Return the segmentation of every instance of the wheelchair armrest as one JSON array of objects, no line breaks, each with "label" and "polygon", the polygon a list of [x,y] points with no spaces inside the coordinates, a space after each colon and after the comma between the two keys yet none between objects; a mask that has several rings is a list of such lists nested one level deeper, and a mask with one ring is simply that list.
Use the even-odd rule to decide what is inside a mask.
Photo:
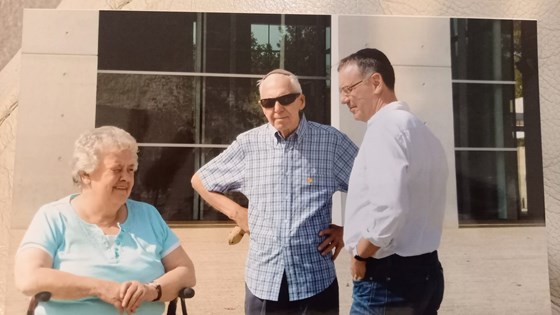
[{"label": "wheelchair armrest", "polygon": [[178,297],[183,299],[187,299],[192,298],[195,294],[195,293],[194,289],[189,287],[184,287],[186,288],[182,288],[179,292]]},{"label": "wheelchair armrest", "polygon": [[[178,299],[180,300],[182,309],[183,310],[183,314],[187,314],[186,304],[185,299],[187,299],[192,298],[195,294],[195,290],[189,287],[185,287],[180,290],[178,294]],[[177,303],[177,299],[173,299],[175,300],[170,301],[168,306],[167,315],[175,315],[176,313]]]},{"label": "wheelchair armrest", "polygon": [[44,302],[49,301],[51,297],[51,293],[46,291],[44,291],[38,293],[31,297],[26,315],[33,315],[34,311],[37,306],[39,302]]},{"label": "wheelchair armrest", "polygon": [[40,292],[35,295],[35,299],[38,301],[44,302],[49,301],[51,297],[51,293],[47,291],[42,291],[44,292]]}]

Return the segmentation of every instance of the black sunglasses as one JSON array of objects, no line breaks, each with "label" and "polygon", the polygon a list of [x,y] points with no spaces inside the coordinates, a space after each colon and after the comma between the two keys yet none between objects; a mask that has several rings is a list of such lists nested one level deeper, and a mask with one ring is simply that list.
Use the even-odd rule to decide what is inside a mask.
[{"label": "black sunglasses", "polygon": [[281,105],[285,106],[289,105],[294,102],[299,95],[301,95],[301,93],[290,93],[292,94],[288,94],[274,98],[268,98],[259,100],[259,102],[263,108],[273,108],[275,105],[278,101]]}]

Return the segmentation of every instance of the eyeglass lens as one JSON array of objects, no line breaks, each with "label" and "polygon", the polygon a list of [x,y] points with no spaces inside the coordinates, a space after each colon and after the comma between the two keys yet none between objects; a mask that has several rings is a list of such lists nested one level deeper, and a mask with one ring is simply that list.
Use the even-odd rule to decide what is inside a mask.
[{"label": "eyeglass lens", "polygon": [[296,98],[301,94],[299,93],[292,93],[286,95],[280,96],[276,98],[272,98],[262,99],[259,101],[261,105],[265,108],[271,108],[275,106],[276,102],[278,102],[282,105],[285,106],[289,105],[294,102]]},{"label": "eyeglass lens", "polygon": [[362,80],[359,81],[349,86],[344,86],[346,87],[341,88],[341,92],[347,95],[351,93],[357,86],[358,85],[364,81]]}]

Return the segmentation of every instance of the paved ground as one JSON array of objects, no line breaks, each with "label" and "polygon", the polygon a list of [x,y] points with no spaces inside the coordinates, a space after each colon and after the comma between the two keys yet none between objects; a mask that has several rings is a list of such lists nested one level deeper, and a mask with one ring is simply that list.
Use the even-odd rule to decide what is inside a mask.
[{"label": "paved ground", "polygon": [[[446,292],[440,314],[491,315],[503,314],[546,315],[551,314],[550,307],[547,261],[546,236],[544,227],[517,227],[515,228],[476,228],[445,230],[440,255],[446,275]],[[195,262],[198,280],[195,297],[187,302],[190,315],[234,315],[243,314],[244,284],[243,278],[245,255],[248,243],[245,237],[239,245],[228,246],[226,239],[231,227],[207,228],[198,227],[174,229],[181,238],[185,247]],[[341,305],[341,314],[347,314],[351,303],[351,292],[352,286],[348,270],[349,256],[343,252],[337,260],[339,278]],[[24,314],[26,300],[22,295],[13,289],[12,279],[7,279],[8,283],[6,314]],[[7,268],[13,270],[12,262]],[[16,233],[15,238],[19,238],[21,233]]]},{"label": "paved ground", "polygon": [[[467,314],[471,315],[500,314],[528,314],[543,315],[550,314],[549,288],[547,262],[546,236],[544,227],[517,227],[513,228],[470,228],[445,230],[440,255],[444,267],[446,279],[446,292],[440,314]],[[187,229],[176,229],[196,264],[198,279],[195,298],[189,301],[189,314],[243,314],[243,298],[244,294],[243,269],[248,242],[245,238],[240,244],[233,246],[227,245],[226,238],[230,228],[191,228]],[[349,256],[344,253],[337,259],[341,302],[341,314],[348,314],[351,298],[352,283],[349,274]]]}]

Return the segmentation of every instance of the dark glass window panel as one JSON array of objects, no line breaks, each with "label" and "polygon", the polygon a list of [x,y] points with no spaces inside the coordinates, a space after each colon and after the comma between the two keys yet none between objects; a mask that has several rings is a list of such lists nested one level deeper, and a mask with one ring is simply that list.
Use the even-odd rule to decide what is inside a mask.
[{"label": "dark glass window panel", "polygon": [[155,206],[160,212],[166,221],[189,221],[197,218],[197,210],[194,206],[194,191],[190,183],[191,178],[195,171],[194,167],[198,149],[192,148],[160,147],[141,147],[139,154],[139,164],[134,187],[130,198],[146,202]]},{"label": "dark glass window panel", "polygon": [[164,71],[177,71],[181,72],[194,71],[196,46],[194,39],[197,17],[197,13],[173,12],[110,11],[100,11],[99,26],[98,68],[104,70]]},{"label": "dark glass window panel", "polygon": [[513,65],[514,61],[513,20],[473,19],[451,19],[451,29],[452,35],[451,42],[452,64],[452,79],[484,80],[495,80],[514,81],[514,69]]},{"label": "dark glass window panel", "polygon": [[455,147],[490,147],[511,148],[516,147],[516,141],[515,128],[516,120],[514,102],[514,85],[453,83],[453,90],[454,121],[455,137]]},{"label": "dark glass window panel", "polygon": [[520,47],[516,47],[516,54],[519,58],[515,60],[518,74],[517,78],[523,87],[517,90],[523,98],[523,129],[525,133],[524,143],[526,155],[525,155],[527,199],[528,219],[533,220],[537,220],[544,223],[545,219],[545,207],[543,186],[543,169],[541,137],[541,132],[540,128],[541,122],[539,99],[539,84],[537,32],[537,21],[517,21],[518,25],[517,29],[520,33],[517,42]]},{"label": "dark glass window panel", "polygon": [[327,84],[327,81],[319,80],[313,80],[299,79],[305,99],[306,104],[303,111],[305,114],[307,120],[329,125],[331,124],[331,109],[330,88]]},{"label": "dark glass window panel", "polygon": [[[227,217],[204,202],[200,205],[200,199],[195,193],[190,182],[192,176],[198,168],[196,162],[200,159],[207,161],[219,154],[223,149],[182,148],[173,147],[141,147],[139,154],[139,167],[135,177],[135,184],[131,195],[132,199],[149,203],[155,206],[167,222],[179,222],[196,220],[205,221],[230,221]],[[226,193],[226,195],[247,208],[248,202],[245,196],[237,192]],[[198,210],[202,208],[202,213]]]},{"label": "dark glass window panel", "polygon": [[[230,144],[238,134],[266,123],[266,119],[258,101],[259,97],[256,85],[257,79],[206,77],[205,82],[205,102],[203,111],[204,129],[202,143],[209,144]],[[299,80],[306,98],[306,106],[304,110],[307,119],[326,124],[330,124],[330,92],[326,87],[326,82],[322,80]]]},{"label": "dark glass window panel", "polygon": [[[281,56],[283,56],[283,67],[294,72],[298,75],[317,76],[327,76],[327,64],[325,56],[328,50],[326,41],[327,28],[330,28],[330,16],[285,15],[285,27],[281,30],[281,16],[266,14],[232,14],[208,13],[206,17],[204,36],[206,41],[204,63],[204,72],[217,73],[238,73],[263,74],[281,66]],[[285,31],[285,52],[281,52],[280,38]]]},{"label": "dark glass window panel", "polygon": [[300,76],[327,76],[330,72],[327,67],[325,55],[330,54],[330,38],[327,38],[327,29],[330,29],[330,16],[325,16],[315,15],[311,16],[297,15],[288,15],[286,18],[286,29],[287,33],[286,42],[285,68],[295,73]]},{"label": "dark glass window panel", "polygon": [[456,151],[457,179],[457,193],[459,213],[459,218],[462,223],[493,220],[514,220],[518,219],[520,208],[518,186],[518,173],[517,152],[513,151],[504,152]]},{"label": "dark glass window panel", "polygon": [[106,74],[100,73],[98,77],[97,90],[96,126],[107,125],[112,125],[120,127],[128,131],[141,143],[196,143],[194,138],[195,132],[194,120],[195,104],[195,87],[197,78],[182,76],[136,75],[124,74]]},{"label": "dark glass window panel", "polygon": [[[328,85],[330,46],[330,16],[309,16],[299,15],[287,16],[264,14],[217,14],[170,12],[142,12],[104,11],[100,13],[99,70],[210,72],[241,74],[264,74],[275,68],[283,67],[294,72],[300,77],[311,76],[320,78],[300,79],[306,102],[305,114],[309,120],[330,124],[330,89]],[[99,73],[98,78],[96,125],[116,125],[129,131],[141,143],[230,144],[239,133],[267,122],[258,101],[257,79],[156,75]],[[181,222],[194,220],[225,221],[229,219],[200,200],[191,188],[190,179],[197,169],[221,152],[223,148],[142,147],[140,153],[140,165],[132,197],[155,205],[168,222]],[[240,192],[226,194],[242,205],[247,206],[249,201]],[[279,44],[285,33],[283,51]],[[198,42],[205,43],[204,47],[195,47]],[[194,38],[200,30],[203,38]]]},{"label": "dark glass window panel", "polygon": [[251,21],[258,17],[264,19],[278,17],[280,16],[243,14],[211,13],[205,15],[206,18],[204,31],[205,45],[205,51],[203,71],[213,73],[251,73],[251,52],[252,46]]},{"label": "dark glass window panel", "polygon": [[232,142],[237,135],[252,128],[263,124],[266,120],[258,101],[259,97],[256,85],[257,79],[235,78],[227,78],[207,77],[203,79],[205,83],[205,92],[204,103],[202,107],[203,123],[203,133],[201,143],[208,144],[228,144]]},{"label": "dark glass window panel", "polygon": [[[459,217],[461,223],[489,223],[500,220],[544,220],[544,207],[542,185],[542,165],[540,147],[540,135],[538,115],[537,35],[535,21],[511,21],[468,19],[451,19],[452,79],[461,80],[516,81],[515,85],[493,85],[482,82],[469,84],[456,82],[453,86],[454,106],[455,141],[457,147],[518,148],[519,152],[511,151],[496,152],[466,151],[456,151],[456,159]],[[522,101],[524,108],[516,113],[513,100]],[[516,139],[515,131],[519,132],[521,139]]]}]

